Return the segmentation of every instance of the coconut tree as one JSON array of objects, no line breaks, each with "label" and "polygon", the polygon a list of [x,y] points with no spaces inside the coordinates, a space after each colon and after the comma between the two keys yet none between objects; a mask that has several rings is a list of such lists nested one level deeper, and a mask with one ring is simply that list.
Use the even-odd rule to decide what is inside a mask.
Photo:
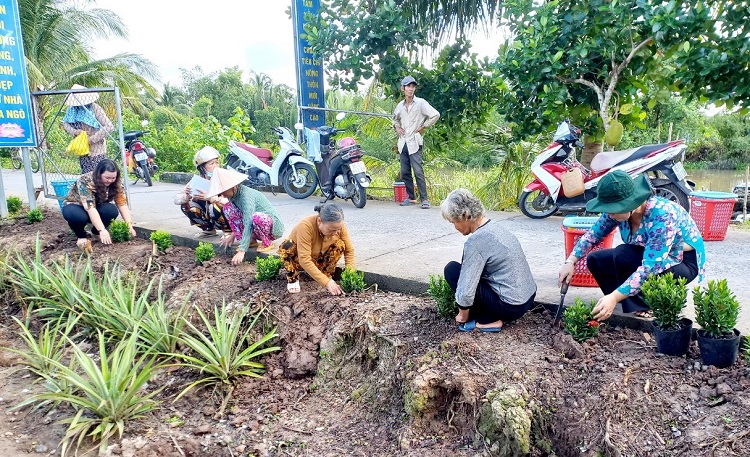
[{"label": "coconut tree", "polygon": [[[30,90],[44,90],[65,89],[76,83],[89,86],[119,86],[123,100],[137,111],[145,111],[142,96],[155,97],[158,93],[148,80],[158,80],[158,71],[152,63],[139,55],[124,53],[102,59],[93,59],[92,43],[98,38],[127,38],[127,31],[119,16],[107,9],[82,7],[93,2],[75,3],[64,0],[19,0],[20,16]],[[43,119],[48,108],[45,100],[40,100],[38,116]]]}]

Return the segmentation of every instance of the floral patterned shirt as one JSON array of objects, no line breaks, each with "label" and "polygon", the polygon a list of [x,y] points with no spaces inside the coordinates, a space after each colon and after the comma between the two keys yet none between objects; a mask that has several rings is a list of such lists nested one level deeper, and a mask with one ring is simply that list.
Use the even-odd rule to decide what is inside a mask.
[{"label": "floral patterned shirt", "polygon": [[93,178],[93,172],[89,172],[81,175],[74,185],[70,189],[63,204],[78,204],[84,207],[85,210],[98,206],[105,202],[110,202],[114,201],[114,205],[120,207],[128,204],[122,184],[122,179],[118,180],[114,188],[114,192],[110,193],[109,188],[105,188],[103,195],[97,193],[95,184]]},{"label": "floral patterned shirt", "polygon": [[699,268],[699,280],[703,279],[705,258],[704,242],[699,230],[692,218],[682,207],[675,203],[660,197],[652,196],[647,200],[641,224],[636,233],[632,233],[629,221],[618,222],[606,213],[602,214],[595,224],[580,238],[573,250],[573,255],[578,258],[584,257],[592,247],[618,227],[624,243],[645,247],[643,263],[617,290],[627,296],[637,295],[643,283],[651,274],[657,274],[681,262],[683,258],[683,244],[687,244],[695,249]]}]

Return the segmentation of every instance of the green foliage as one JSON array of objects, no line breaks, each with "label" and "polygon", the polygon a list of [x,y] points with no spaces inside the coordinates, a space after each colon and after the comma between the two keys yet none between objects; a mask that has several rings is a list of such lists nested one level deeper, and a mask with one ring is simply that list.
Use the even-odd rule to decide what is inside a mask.
[{"label": "green foliage", "polygon": [[7,208],[9,213],[13,214],[19,212],[22,207],[22,199],[16,196],[11,196],[6,199]]},{"label": "green foliage", "polygon": [[731,334],[736,325],[740,309],[739,302],[733,292],[729,289],[726,279],[720,280],[709,280],[706,287],[702,288],[698,286],[693,289],[693,297],[696,315],[696,321],[703,329],[709,337],[716,338],[721,338]]},{"label": "green foliage", "polygon": [[280,126],[282,121],[281,113],[278,107],[271,106],[261,110],[257,110],[253,113],[255,122],[255,133],[251,136],[257,145],[267,144],[272,145],[277,142],[278,135],[270,129]]},{"label": "green foliage", "polygon": [[230,314],[225,303],[221,308],[214,308],[214,320],[209,319],[198,307],[196,309],[208,334],[205,334],[186,319],[185,324],[189,330],[180,337],[181,343],[188,349],[188,353],[179,352],[172,355],[180,361],[180,365],[194,370],[201,374],[201,379],[190,384],[178,395],[177,399],[195,387],[204,384],[232,385],[241,376],[261,377],[265,366],[255,360],[267,353],[280,350],[279,346],[263,347],[272,339],[278,336],[274,328],[253,342],[251,333],[262,314],[260,311],[247,325],[245,321],[249,311],[244,307],[235,308]]},{"label": "green foliage", "polygon": [[40,208],[36,208],[32,210],[30,210],[27,214],[27,220],[28,224],[31,224],[42,221],[44,216]]},{"label": "green foliage", "polygon": [[27,350],[4,349],[19,355],[24,359],[21,363],[30,371],[43,378],[47,378],[53,375],[56,369],[55,363],[62,363],[69,346],[68,338],[72,335],[73,330],[79,319],[74,316],[70,318],[66,316],[44,324],[35,338],[27,324],[14,317],[13,318],[20,328],[20,335],[27,346]]},{"label": "green foliage", "polygon": [[454,319],[458,313],[459,309],[455,301],[455,293],[442,275],[430,275],[429,282],[428,292],[437,303],[437,311],[440,316],[446,319]]},{"label": "green foliage", "polygon": [[680,322],[682,310],[686,305],[687,295],[686,278],[675,279],[673,273],[669,273],[658,275],[652,275],[643,283],[641,291],[645,301],[653,311],[655,324],[663,330],[678,330],[680,327]]},{"label": "green foliage", "polygon": [[600,329],[600,323],[593,318],[592,311],[597,302],[593,300],[588,304],[583,300],[577,297],[572,306],[566,308],[563,315],[563,319],[565,330],[572,336],[574,340],[580,343],[596,336]]},{"label": "green foliage", "polygon": [[42,401],[63,403],[73,407],[75,414],[58,422],[69,425],[62,442],[61,454],[65,455],[75,442],[77,449],[87,436],[101,441],[99,451],[103,452],[110,438],[122,435],[125,429],[125,422],[138,418],[155,409],[157,405],[153,398],[159,391],[145,392],[143,388],[153,375],[157,367],[152,358],[138,356],[137,331],[128,338],[117,343],[111,352],[107,352],[104,335],[99,334],[99,364],[76,346],[71,345],[74,354],[75,366],[80,367],[80,371],[71,368],[58,361],[48,360],[54,368],[54,374],[46,376],[51,380],[63,379],[75,388],[72,393],[48,392],[35,395],[19,404],[16,408]]},{"label": "green foliage", "polygon": [[341,286],[345,293],[349,293],[353,291],[359,292],[363,291],[366,285],[364,279],[364,272],[357,271],[356,269],[350,266],[347,266],[342,273],[341,278]]},{"label": "green foliage", "polygon": [[171,236],[168,232],[160,230],[156,230],[150,234],[150,240],[155,243],[159,251],[164,251],[172,246]]},{"label": "green foliage", "polygon": [[266,257],[256,257],[256,280],[261,281],[268,281],[276,278],[280,269],[283,267],[283,261],[277,256],[270,255]]},{"label": "green foliage", "polygon": [[108,229],[111,238],[113,243],[116,243],[128,241],[131,239],[130,228],[127,222],[120,220],[112,221]]},{"label": "green foliage", "polygon": [[199,265],[215,257],[215,252],[213,244],[205,242],[200,242],[198,247],[195,249],[196,261]]}]

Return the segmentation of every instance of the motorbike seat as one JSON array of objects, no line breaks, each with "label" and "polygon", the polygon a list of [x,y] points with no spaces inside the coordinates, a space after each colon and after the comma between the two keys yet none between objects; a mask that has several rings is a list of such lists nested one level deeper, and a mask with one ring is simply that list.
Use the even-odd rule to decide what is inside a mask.
[{"label": "motorbike seat", "polygon": [[652,144],[620,151],[606,151],[599,153],[592,159],[591,166],[592,171],[599,172],[604,171],[624,162],[633,161],[647,156],[655,152],[666,149],[672,145],[670,142],[663,144]]},{"label": "motorbike seat", "polygon": [[124,133],[123,137],[124,141],[131,141],[143,135],[143,131],[129,131]]},{"label": "motorbike seat", "polygon": [[269,149],[263,148],[257,148],[252,145],[235,141],[234,143],[241,148],[249,152],[259,158],[263,162],[270,167],[273,163],[273,158],[272,153]]}]

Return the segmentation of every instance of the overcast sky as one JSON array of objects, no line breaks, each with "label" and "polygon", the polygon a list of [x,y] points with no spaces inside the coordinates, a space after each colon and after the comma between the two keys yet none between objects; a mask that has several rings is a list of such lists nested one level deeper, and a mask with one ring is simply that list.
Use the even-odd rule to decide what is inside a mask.
[{"label": "overcast sky", "polygon": [[[269,75],[275,84],[283,83],[296,88],[292,22],[284,11],[291,5],[291,0],[213,0],[206,2],[194,2],[182,0],[96,0],[96,6],[114,11],[123,21],[129,30],[129,40],[117,40],[99,41],[95,43],[96,58],[109,57],[121,52],[129,52],[143,55],[154,63],[161,73],[162,83],[181,84],[180,68],[190,69],[199,65],[206,74],[236,65],[241,69],[246,80],[250,70]],[[476,53],[495,57],[499,39],[479,37],[471,40]]]}]

